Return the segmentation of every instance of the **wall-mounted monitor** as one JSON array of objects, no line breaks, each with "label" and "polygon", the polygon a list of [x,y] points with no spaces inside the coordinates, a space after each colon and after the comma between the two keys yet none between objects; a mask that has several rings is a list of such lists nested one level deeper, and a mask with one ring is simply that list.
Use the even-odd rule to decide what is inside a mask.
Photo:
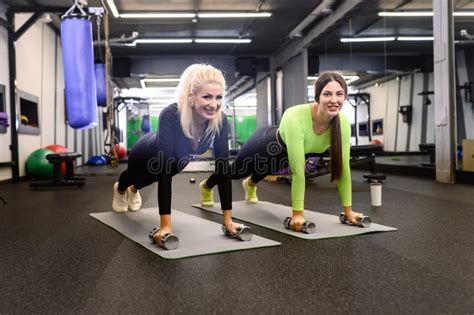
[{"label": "wall-mounted monitor", "polygon": [[372,135],[383,135],[383,119],[375,119],[377,120],[372,120]]},{"label": "wall-mounted monitor", "polygon": [[368,122],[360,122],[358,128],[359,126],[358,135],[361,136],[369,136],[369,129]]},{"label": "wall-mounted monitor", "polygon": [[[0,84],[0,112],[6,112],[6,99],[5,86]],[[6,133],[7,128],[6,127],[6,126],[0,124],[0,133]]]},{"label": "wall-mounted monitor", "polygon": [[39,99],[38,97],[23,91],[19,90],[17,92],[17,102],[19,118],[19,125],[18,132],[22,134],[39,135],[40,133],[39,108]]}]

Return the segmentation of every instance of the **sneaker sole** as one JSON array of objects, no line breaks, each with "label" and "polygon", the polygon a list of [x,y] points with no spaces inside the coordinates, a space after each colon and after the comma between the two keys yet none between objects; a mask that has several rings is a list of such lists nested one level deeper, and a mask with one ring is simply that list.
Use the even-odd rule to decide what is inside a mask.
[{"label": "sneaker sole", "polygon": [[209,203],[201,202],[201,206],[208,207],[213,207],[214,205],[214,203]]},{"label": "sneaker sole", "polygon": [[114,212],[119,213],[124,213],[128,211],[128,209],[123,210],[119,210],[113,209]]}]

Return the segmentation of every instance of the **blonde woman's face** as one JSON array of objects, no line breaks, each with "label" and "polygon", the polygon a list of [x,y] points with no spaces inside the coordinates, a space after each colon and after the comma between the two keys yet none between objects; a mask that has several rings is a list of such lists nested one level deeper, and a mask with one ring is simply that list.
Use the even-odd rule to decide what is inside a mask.
[{"label": "blonde woman's face", "polygon": [[223,101],[224,93],[224,89],[221,85],[217,84],[206,84],[195,94],[191,95],[193,103],[193,108],[198,117],[204,120],[213,120],[220,111]]}]

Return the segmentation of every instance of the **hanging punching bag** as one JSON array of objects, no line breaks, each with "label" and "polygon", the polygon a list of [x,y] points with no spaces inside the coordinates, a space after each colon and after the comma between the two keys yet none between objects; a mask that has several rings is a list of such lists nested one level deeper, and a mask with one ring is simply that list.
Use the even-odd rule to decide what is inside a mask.
[{"label": "hanging punching bag", "polygon": [[75,15],[70,17],[63,17],[61,24],[61,36],[63,55],[67,118],[69,125],[75,129],[84,129],[91,128],[97,125],[98,121],[96,84],[94,66],[94,60],[91,22],[87,17]]},{"label": "hanging punching bag", "polygon": [[97,91],[97,105],[102,107],[106,107],[107,106],[106,87],[106,79],[105,68],[105,64],[101,63],[96,63],[95,66],[96,89]]},{"label": "hanging punching bag", "polygon": [[143,115],[141,127],[142,130],[145,134],[150,132],[151,131],[150,120],[150,115],[146,114],[147,115]]}]

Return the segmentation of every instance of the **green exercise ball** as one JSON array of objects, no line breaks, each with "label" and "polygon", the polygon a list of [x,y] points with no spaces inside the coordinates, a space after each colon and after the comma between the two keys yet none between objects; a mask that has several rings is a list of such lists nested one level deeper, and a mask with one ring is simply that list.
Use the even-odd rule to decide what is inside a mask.
[{"label": "green exercise ball", "polygon": [[48,179],[53,177],[53,165],[46,159],[46,155],[55,153],[51,150],[47,149],[37,149],[29,155],[26,161],[26,172],[31,175],[35,177],[44,178]]}]

